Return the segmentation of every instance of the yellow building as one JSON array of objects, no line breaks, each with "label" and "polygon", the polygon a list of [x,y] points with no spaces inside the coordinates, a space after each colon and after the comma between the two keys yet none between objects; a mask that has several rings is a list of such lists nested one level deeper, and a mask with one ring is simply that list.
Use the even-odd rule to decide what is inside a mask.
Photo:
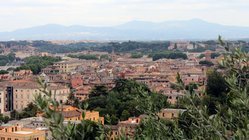
[{"label": "yellow building", "polygon": [[104,124],[104,117],[100,117],[99,114],[99,112],[97,111],[86,111],[85,114],[85,118],[83,119],[92,121],[97,122],[101,122],[101,124]]},{"label": "yellow building", "polygon": [[75,59],[77,60],[72,59],[74,60],[63,61],[54,63],[53,66],[58,67],[60,70],[60,72],[64,73],[62,72],[66,73],[74,71],[78,66],[82,65],[82,61]]},{"label": "yellow building", "polygon": [[[75,107],[69,106],[63,106],[63,107],[58,109],[63,112],[62,113],[62,114],[64,118],[64,120],[71,121],[73,121],[82,120],[83,118],[82,114],[84,111],[79,109]],[[104,124],[104,117],[100,117],[99,114],[99,112],[95,111],[85,111],[85,113],[84,119],[87,120],[93,121],[96,122],[101,122],[99,123]]]},{"label": "yellow building", "polygon": [[[84,111],[75,107],[68,105],[64,105],[59,107],[55,110],[61,112],[63,116],[65,121],[78,121],[83,120],[83,118],[82,113],[85,112],[85,116],[84,119],[87,120],[93,121],[96,122],[101,122],[99,123],[104,124],[104,117],[100,117],[99,114],[99,112],[95,111]],[[39,117],[43,116],[43,113],[39,113],[38,112],[37,117]],[[52,109],[52,106],[51,107]]]},{"label": "yellow building", "polygon": [[34,130],[33,129],[23,128],[19,126],[0,126],[0,140],[45,140],[45,133],[44,131]]},{"label": "yellow building", "polygon": [[176,109],[166,108],[168,109],[163,109],[158,113],[159,117],[165,119],[169,119],[178,118],[180,113],[182,113],[186,110],[182,109]]}]

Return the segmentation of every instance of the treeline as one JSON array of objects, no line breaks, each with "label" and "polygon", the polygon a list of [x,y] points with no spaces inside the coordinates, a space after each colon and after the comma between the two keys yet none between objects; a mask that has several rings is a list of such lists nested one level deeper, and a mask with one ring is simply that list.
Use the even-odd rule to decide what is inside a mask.
[{"label": "treeline", "polygon": [[26,41],[18,41],[0,42],[2,44],[6,46],[6,47],[17,46],[32,46],[43,52],[43,51],[51,53],[66,53],[84,51],[88,50],[99,51],[103,51],[111,53],[113,49],[116,53],[132,52],[137,51],[144,53],[159,51],[165,51],[169,47],[170,43],[169,41],[162,41],[142,42],[131,41],[123,42],[111,42],[107,43],[103,42],[82,42],[66,44],[55,44],[51,42],[47,41],[39,40],[38,41],[34,41],[30,42]]},{"label": "treeline", "polygon": [[152,57],[153,61],[154,61],[165,58],[168,59],[187,59],[187,55],[181,52],[175,51],[164,51],[166,52],[161,52],[153,53],[149,54],[149,57]]},{"label": "treeline", "polygon": [[131,53],[131,58],[142,58],[143,56],[143,54],[139,53]]},{"label": "treeline", "polygon": [[69,54],[68,57],[81,59],[90,60],[97,60],[100,59],[96,56],[98,55],[90,54],[83,54],[75,55]]},{"label": "treeline", "polygon": [[190,52],[205,52],[207,50],[215,51],[216,47],[217,46],[213,46],[201,47],[197,46],[196,48],[188,50]]},{"label": "treeline", "polygon": [[32,46],[38,48],[39,51],[43,51],[53,53],[63,53],[78,52],[82,51],[91,50],[91,48],[98,47],[99,47],[105,44],[104,43],[90,42],[85,42],[73,43],[61,45],[57,44],[54,44],[50,42],[46,41],[33,41]]},{"label": "treeline", "polygon": [[170,44],[171,43],[167,41],[155,42],[143,42],[129,41],[127,42],[111,42],[107,44],[100,47],[93,48],[93,50],[99,51],[103,51],[111,53],[113,50],[117,53],[122,53],[127,52],[131,53],[135,51],[143,53],[148,53],[158,51],[163,51],[167,50]]},{"label": "treeline", "polygon": [[16,68],[15,71],[22,70],[30,70],[34,73],[32,74],[39,74],[41,71],[41,69],[47,67],[48,65],[52,65],[55,62],[61,61],[61,58],[59,57],[43,56],[42,57],[38,56],[30,56],[32,57],[28,57],[24,59],[25,64],[21,65],[21,66]]},{"label": "treeline", "polygon": [[14,53],[11,53],[7,55],[0,55],[0,66],[4,66],[9,63],[12,63],[16,58]]}]

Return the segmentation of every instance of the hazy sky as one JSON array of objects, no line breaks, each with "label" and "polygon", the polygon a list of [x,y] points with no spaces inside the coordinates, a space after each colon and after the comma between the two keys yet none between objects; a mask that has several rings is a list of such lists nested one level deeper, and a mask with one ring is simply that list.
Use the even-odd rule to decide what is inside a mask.
[{"label": "hazy sky", "polygon": [[212,22],[229,25],[249,26],[249,0],[0,0],[0,31],[9,31],[21,28],[54,23],[56,24],[69,25],[79,25],[102,26],[109,26],[124,23],[133,20],[141,20],[157,22],[171,20],[183,20],[187,19],[198,18]]}]

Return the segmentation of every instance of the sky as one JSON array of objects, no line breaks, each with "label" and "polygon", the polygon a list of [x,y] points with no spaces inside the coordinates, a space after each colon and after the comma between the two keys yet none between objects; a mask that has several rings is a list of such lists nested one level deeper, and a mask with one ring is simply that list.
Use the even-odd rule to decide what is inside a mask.
[{"label": "sky", "polygon": [[197,18],[211,22],[225,25],[248,26],[249,28],[249,0],[0,0],[0,32],[5,31],[11,31],[24,28],[48,24],[75,25],[100,26],[111,26],[120,24],[134,20],[139,20],[155,22],[161,22],[171,20],[185,20]]}]

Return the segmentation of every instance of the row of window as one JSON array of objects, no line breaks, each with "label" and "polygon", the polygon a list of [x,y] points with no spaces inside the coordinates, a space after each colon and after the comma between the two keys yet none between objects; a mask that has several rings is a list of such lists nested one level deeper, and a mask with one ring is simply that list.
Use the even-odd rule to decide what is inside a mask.
[{"label": "row of window", "polygon": [[[21,89],[17,90],[19,89],[14,90],[17,92],[20,91],[18,92],[23,92],[23,90]],[[35,90],[35,92],[38,92],[38,90]],[[28,93],[30,90],[27,90]]]}]

